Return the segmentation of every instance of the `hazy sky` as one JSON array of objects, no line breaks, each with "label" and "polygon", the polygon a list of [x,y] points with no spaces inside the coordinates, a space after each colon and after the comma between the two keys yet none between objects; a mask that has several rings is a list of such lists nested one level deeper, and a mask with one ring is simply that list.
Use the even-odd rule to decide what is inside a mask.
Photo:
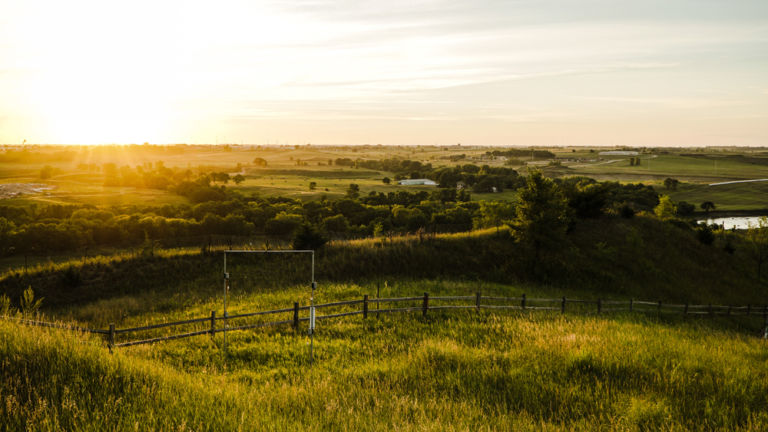
[{"label": "hazy sky", "polygon": [[178,1],[68,1],[0,0],[0,142],[80,143],[185,142],[391,144],[548,145],[768,145],[768,0],[544,0],[470,1],[413,0]]}]

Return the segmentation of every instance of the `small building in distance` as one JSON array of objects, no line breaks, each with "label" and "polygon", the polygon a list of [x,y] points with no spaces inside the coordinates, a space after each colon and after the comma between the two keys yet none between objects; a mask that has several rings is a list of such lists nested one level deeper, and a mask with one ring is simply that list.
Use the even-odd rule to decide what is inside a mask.
[{"label": "small building in distance", "polygon": [[603,151],[598,153],[601,156],[635,156],[639,155],[639,152],[635,151]]},{"label": "small building in distance", "polygon": [[437,183],[435,181],[428,179],[403,179],[405,180],[401,180],[397,183],[400,185],[407,186],[419,185],[430,186],[437,186]]}]

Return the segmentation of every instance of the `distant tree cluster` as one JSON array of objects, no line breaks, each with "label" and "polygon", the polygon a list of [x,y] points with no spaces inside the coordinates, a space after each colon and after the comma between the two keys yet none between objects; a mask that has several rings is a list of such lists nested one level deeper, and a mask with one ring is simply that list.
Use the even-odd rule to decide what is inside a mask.
[{"label": "distant tree cluster", "polygon": [[507,149],[505,150],[501,150],[487,151],[486,154],[488,156],[493,156],[497,157],[501,156],[506,157],[523,157],[532,156],[533,158],[544,159],[551,159],[556,157],[554,153],[546,150],[539,150],[517,149]]}]

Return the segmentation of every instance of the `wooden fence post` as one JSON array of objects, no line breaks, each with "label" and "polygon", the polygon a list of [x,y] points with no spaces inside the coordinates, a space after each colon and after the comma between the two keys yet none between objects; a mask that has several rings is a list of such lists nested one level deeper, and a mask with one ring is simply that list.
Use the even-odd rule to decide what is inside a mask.
[{"label": "wooden fence post", "polygon": [[565,313],[566,301],[566,297],[564,296],[562,297],[561,306],[561,313],[563,314]]},{"label": "wooden fence post", "polygon": [[115,324],[110,322],[109,327],[109,338],[108,345],[110,353],[111,353],[115,344]]},{"label": "wooden fence post", "polygon": [[211,312],[210,323],[210,330],[211,338],[214,338],[215,334],[215,311],[212,310]]},{"label": "wooden fence post", "polygon": [[633,312],[633,306],[634,300],[635,299],[631,298],[629,304],[629,311],[632,312]]},{"label": "wooden fence post", "polygon": [[426,317],[427,315],[428,308],[429,302],[429,297],[428,293],[424,293],[423,304],[423,316]]},{"label": "wooden fence post", "polygon": [[662,309],[662,301],[660,300],[659,299],[657,309],[659,317],[660,315],[661,317]]},{"label": "wooden fence post", "polygon": [[368,310],[369,306],[368,301],[368,296],[369,295],[365,294],[363,300],[363,318],[366,319],[368,315]]},{"label": "wooden fence post", "polygon": [[478,311],[480,310],[481,300],[481,292],[477,291],[479,292],[476,292],[476,310]]},{"label": "wooden fence post", "polygon": [[602,299],[599,298],[597,301],[597,313],[600,314],[602,309]]},{"label": "wooden fence post", "polygon": [[709,316],[712,317],[714,316],[714,312],[711,302],[708,306],[708,308]]},{"label": "wooden fence post", "polygon": [[728,305],[727,314],[729,316],[731,315],[732,307],[732,305]]},{"label": "wooden fence post", "polygon": [[747,307],[747,316],[749,316],[751,312],[751,304],[748,304]]},{"label": "wooden fence post", "polygon": [[686,302],[684,306],[684,315],[688,315],[689,308],[689,304]]},{"label": "wooden fence post", "polygon": [[521,306],[524,311],[526,308],[526,294],[524,293],[523,292],[522,297]]},{"label": "wooden fence post", "polygon": [[292,324],[295,330],[298,330],[299,326],[299,304],[298,302],[294,302],[293,320],[293,324]]}]

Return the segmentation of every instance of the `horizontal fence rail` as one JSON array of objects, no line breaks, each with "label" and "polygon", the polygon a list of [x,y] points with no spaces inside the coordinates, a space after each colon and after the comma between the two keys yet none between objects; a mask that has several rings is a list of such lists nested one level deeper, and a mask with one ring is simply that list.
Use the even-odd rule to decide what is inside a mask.
[{"label": "horizontal fence rail", "polygon": [[[316,310],[343,307],[347,310],[332,311],[323,315],[316,315],[315,319],[319,321],[362,314],[364,319],[373,314],[421,312],[426,317],[429,310],[478,310],[557,311],[561,313],[572,311],[602,314],[606,313],[629,312],[651,314],[676,314],[696,316],[753,316],[762,318],[764,328],[763,337],[768,339],[768,306],[695,304],[640,300],[592,300],[563,298],[529,298],[524,294],[520,297],[482,296],[479,292],[474,295],[440,296],[430,297],[427,292],[422,296],[405,297],[371,298],[367,295],[360,299],[336,301],[313,306]],[[215,311],[211,311],[210,316],[185,320],[119,329],[110,323],[109,329],[94,329],[58,322],[49,322],[15,316],[0,316],[1,318],[27,325],[69,330],[106,336],[108,348],[135,346],[204,335],[214,336],[219,333],[269,327],[290,326],[299,331],[300,323],[310,321],[309,316],[302,316],[302,312],[310,310],[312,306],[303,306],[295,302],[292,307],[270,310],[248,312],[232,315],[216,316]],[[121,342],[116,342],[117,336],[156,330],[195,325],[207,324],[205,329]],[[286,319],[264,322],[235,324],[241,319],[284,314]],[[390,307],[381,308],[383,302]],[[468,304],[455,304],[460,302],[468,302]],[[377,308],[370,308],[373,303]]]}]

